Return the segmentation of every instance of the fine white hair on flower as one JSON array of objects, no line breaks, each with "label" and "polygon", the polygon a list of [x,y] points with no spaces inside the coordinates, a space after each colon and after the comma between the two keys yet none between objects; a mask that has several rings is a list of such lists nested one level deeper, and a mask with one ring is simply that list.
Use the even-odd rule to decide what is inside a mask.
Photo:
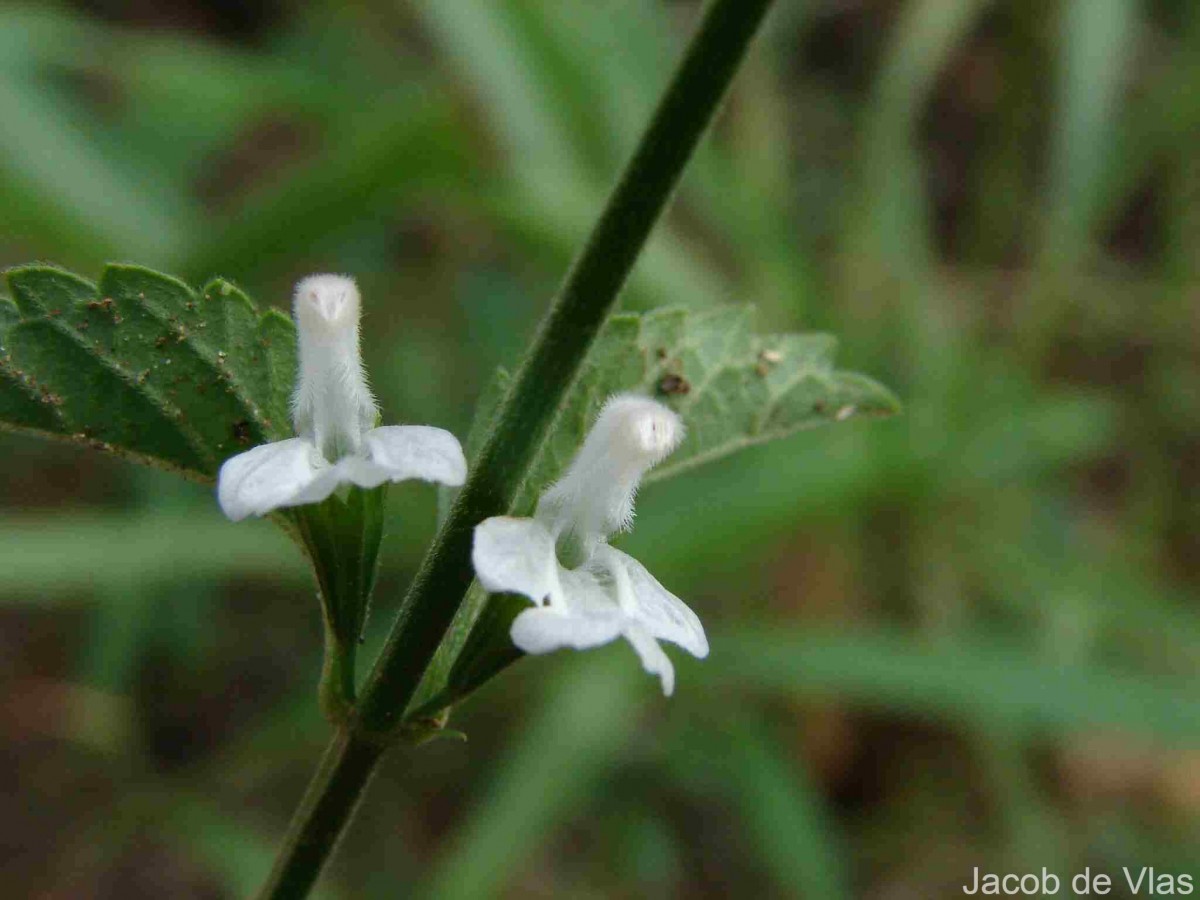
[{"label": "fine white hair on flower", "polygon": [[683,439],[685,431],[681,418],[666,406],[649,398],[631,394],[619,394],[609,398],[563,477],[542,495],[538,516],[561,522],[564,529],[585,540],[628,530],[632,525],[636,492],[643,475],[673,451]]},{"label": "fine white hair on flower", "polygon": [[325,273],[300,280],[292,301],[298,339],[298,371],[291,409],[297,437],[260,446],[226,460],[218,476],[218,499],[225,514],[235,521],[281,508],[321,502],[344,483],[371,489],[385,483],[417,478],[457,486],[465,481],[466,465],[459,442],[448,431],[428,426],[376,426],[380,414],[368,385],[359,349],[360,294],[353,278]]},{"label": "fine white hair on flower", "polygon": [[378,409],[367,383],[359,346],[360,295],[354,280],[348,276],[324,274],[309,276],[299,282],[294,293],[293,312],[297,327],[299,372],[292,402],[293,418],[298,435],[309,435],[327,459],[358,451],[360,436],[376,424]]},{"label": "fine white hair on flower", "polygon": [[472,559],[479,582],[487,591],[525,594],[535,605],[515,618],[510,635],[518,648],[533,655],[567,647],[586,649],[623,637],[633,646],[647,672],[659,676],[665,695],[673,693],[674,667],[657,642],[664,639],[703,659],[710,649],[701,622],[683,601],[665,589],[636,559],[607,545],[608,537],[631,526],[636,488],[647,471],[674,450],[684,438],[684,426],[678,415],[661,403],[639,395],[620,394],[608,400],[565,474],[542,495],[533,518],[492,517],[475,528]]},{"label": "fine white hair on flower", "polygon": [[345,333],[352,333],[357,339],[361,312],[361,298],[356,284],[352,276],[333,274],[317,274],[302,279],[296,286],[293,299],[293,311],[297,322],[302,324],[310,341],[317,339],[324,333],[336,338]]}]

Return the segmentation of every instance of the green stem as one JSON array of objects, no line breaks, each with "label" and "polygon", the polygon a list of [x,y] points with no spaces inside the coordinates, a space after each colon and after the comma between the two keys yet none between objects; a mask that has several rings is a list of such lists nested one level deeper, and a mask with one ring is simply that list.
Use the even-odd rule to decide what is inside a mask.
[{"label": "green stem", "polygon": [[336,726],[347,722],[352,715],[355,696],[355,656],[356,644],[344,645],[327,619],[324,623],[324,660],[318,691],[319,705],[326,718]]},{"label": "green stem", "polygon": [[339,730],[327,748],[294,815],[284,839],[285,852],[278,856],[267,882],[259,895],[263,898],[305,898],[310,890],[323,862],[331,853],[360,799],[384,747],[357,739],[346,730]]},{"label": "green stem", "polygon": [[574,262],[517,375],[467,481],[413,581],[391,634],[362,692],[351,736],[340,734],[326,754],[295,817],[262,898],[297,900],[307,893],[341,833],[378,758],[379,750],[393,737],[421,679],[472,580],[471,551],[473,527],[483,519],[506,513],[590,346],[607,317],[639,253],[672,194],[683,169],[712,118],[772,0],[712,0],[649,125],[583,249]]}]

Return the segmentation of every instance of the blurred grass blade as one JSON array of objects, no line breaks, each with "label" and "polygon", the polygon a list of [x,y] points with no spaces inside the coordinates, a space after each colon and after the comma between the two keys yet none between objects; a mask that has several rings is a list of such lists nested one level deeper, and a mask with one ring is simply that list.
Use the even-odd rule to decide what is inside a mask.
[{"label": "blurred grass blade", "polygon": [[[167,34],[147,34],[134,30],[113,36],[102,46],[103,74],[114,81],[125,100],[114,112],[114,143],[138,148],[143,157],[152,157],[161,173],[209,201],[221,191],[216,189],[218,172],[235,182],[246,175],[218,162],[249,136],[263,137],[263,125],[303,128],[300,115],[321,119],[345,112],[344,96],[330,83],[327,74],[277,54],[261,55],[239,48]],[[197,208],[194,237],[160,264],[169,269],[196,243],[210,238]]]},{"label": "blurred grass blade", "polygon": [[58,63],[67,60],[91,60],[96,44],[106,35],[106,29],[84,16],[74,14],[66,9],[56,9],[46,5],[40,7],[29,4],[0,9],[0,68],[7,75],[27,72],[31,63],[49,62]]},{"label": "blurred grass blade", "polygon": [[712,658],[700,669],[716,684],[730,684],[803,696],[834,696],[899,713],[970,721],[1006,734],[1060,736],[1074,731],[1100,727],[1184,743],[1200,739],[1195,680],[1171,683],[1095,665],[1054,665],[1039,654],[1000,645],[958,641],[920,645],[896,633],[821,633],[755,629],[714,636]]},{"label": "blurred grass blade", "polygon": [[1060,33],[1061,60],[1057,88],[1057,113],[1051,149],[1048,226],[1042,249],[1047,265],[1070,267],[1076,260],[1095,218],[1105,164],[1112,149],[1116,114],[1136,31],[1138,0],[1067,0],[1062,10]]},{"label": "blurred grass blade", "polygon": [[[1141,89],[1138,103],[1117,108],[1123,117],[1112,145],[1099,161],[1104,171],[1098,179],[1095,224],[1102,226],[1110,222],[1159,166],[1176,158],[1181,168],[1195,162],[1194,136],[1200,133],[1200,105],[1196,89],[1200,82],[1200,6],[1192,4],[1179,45],[1161,67],[1152,73],[1147,84]],[[1186,205],[1187,196],[1179,199]]]},{"label": "blurred grass blade", "polygon": [[155,182],[126,160],[102,151],[80,112],[53,97],[46,87],[31,78],[0,70],[0,193],[6,234],[28,243],[55,247],[60,256],[92,264],[136,255],[139,260],[159,264],[175,255],[189,238],[192,208],[186,196],[152,191],[146,186]]},{"label": "blurred grass blade", "polygon": [[1064,869],[1071,864],[1066,837],[1057,826],[1057,817],[1050,798],[1043,790],[1026,749],[1021,742],[1006,735],[985,732],[978,735],[973,743],[985,773],[992,804],[1005,834],[1005,842],[1013,859],[1037,860],[1053,871]]},{"label": "blurred grass blade", "polygon": [[[568,16],[554,4],[532,4],[511,0],[446,3],[427,0],[416,5],[428,28],[469,81],[490,124],[502,144],[511,181],[484,207],[505,232],[521,237],[542,255],[548,255],[547,268],[563,268],[586,235],[593,211],[603,202],[604,188],[652,105],[654,87],[669,68],[673,46],[654,45],[659,64],[648,64],[646,45],[633,54],[609,32],[607,44],[595,27],[617,15],[611,8],[573,9]],[[712,303],[725,294],[718,274],[664,226],[650,239],[626,289],[625,305],[640,308],[669,303],[696,305]],[[648,13],[626,2],[618,12],[636,16],[634,24],[621,20],[621,34],[637,33]],[[629,131],[624,140],[608,140],[615,106]],[[631,93],[622,87],[633,78],[644,103],[630,102]],[[584,64],[603,50],[606,64],[600,71]],[[613,81],[613,69],[622,71],[619,85]],[[648,71],[642,80],[635,75],[644,65]]]},{"label": "blurred grass blade", "polygon": [[835,835],[834,825],[824,806],[823,799],[804,771],[804,761],[785,758],[781,741],[748,714],[729,709],[701,729],[694,727],[678,732],[666,749],[668,767],[684,786],[722,793],[735,807],[750,837],[750,842],[774,880],[772,896],[850,900],[847,863]]},{"label": "blurred grass blade", "polygon": [[855,208],[860,218],[851,225],[853,250],[864,251],[894,274],[913,277],[929,267],[932,251],[929,216],[916,144],[916,126],[942,67],[991,0],[908,0],[893,34],[880,72],[875,78],[875,89],[863,131],[863,162],[859,189],[861,201]]},{"label": "blurred grass blade", "polygon": [[[177,788],[126,798],[114,818],[127,820],[132,829],[153,822],[165,837],[218,877],[230,897],[252,897],[263,867],[269,865],[273,850],[273,839],[242,817],[234,815],[214,797],[200,792],[192,786],[185,790]],[[331,885],[321,885],[310,893],[311,900],[338,900],[346,895]]]},{"label": "blurred grass blade", "polygon": [[305,583],[309,575],[302,553],[282,532],[265,522],[249,522],[232,529],[213,503],[211,511],[157,513],[141,516],[122,514],[95,515],[78,512],[68,518],[24,516],[0,518],[0,593],[7,602],[49,603],[83,590],[120,592],[130,585],[161,590],[176,581],[203,581],[234,577],[257,576]]},{"label": "blurred grass blade", "polygon": [[580,157],[602,175],[615,170],[625,152],[634,144],[640,127],[655,101],[655,86],[666,81],[682,35],[672,28],[669,13],[661,4],[649,4],[636,0],[610,0],[600,4],[518,3],[514,4],[526,15],[535,14],[548,43],[556,48],[557,56],[571,60],[576,73],[571,93],[563,96],[563,112],[569,116],[567,123],[581,146]]},{"label": "blurred grass blade", "polygon": [[566,819],[580,815],[580,805],[624,749],[649,686],[633,657],[622,647],[572,658],[569,672],[548,683],[544,704],[523,727],[518,739],[491,774],[488,787],[457,835],[453,837],[418,896],[448,900],[499,896],[508,882],[538,847],[543,846],[552,830]]},{"label": "blurred grass blade", "polygon": [[[541,259],[548,271],[565,268],[579,242],[586,236],[590,213],[603,200],[602,192],[563,173],[541,169],[532,174],[521,167],[512,173],[510,180],[490,195],[469,197],[472,206],[482,200],[482,209],[494,226],[509,237],[522,243],[529,253]],[[682,305],[694,308],[713,305],[727,298],[729,290],[721,273],[668,227],[665,221],[649,240],[622,293],[621,308],[639,310],[668,305]]]},{"label": "blurred grass blade", "polygon": [[832,825],[821,806],[821,799],[803,771],[803,763],[794,763],[781,756],[779,742],[770,736],[743,727],[732,729],[731,755],[729,771],[736,788],[742,817],[754,837],[759,854],[768,865],[781,889],[791,896],[849,900],[845,866],[834,846]]},{"label": "blurred grass blade", "polygon": [[192,280],[201,281],[216,274],[235,279],[291,272],[288,268],[323,240],[360,224],[366,216],[386,214],[399,202],[461,182],[468,168],[447,105],[437,96],[415,91],[374,98],[370,116],[349,115],[331,127],[326,151],[259,190],[235,213],[208,226],[206,239],[196,242],[178,266]]},{"label": "blurred grass blade", "polygon": [[567,171],[580,177],[579,148],[569,123],[572,100],[560,94],[569,88],[578,88],[578,79],[562,79],[564,60],[537,30],[537,4],[523,4],[532,8],[522,12],[522,3],[509,0],[460,0],[451,4],[434,0],[422,0],[414,5],[442,49],[468,77],[511,157],[536,170]]}]

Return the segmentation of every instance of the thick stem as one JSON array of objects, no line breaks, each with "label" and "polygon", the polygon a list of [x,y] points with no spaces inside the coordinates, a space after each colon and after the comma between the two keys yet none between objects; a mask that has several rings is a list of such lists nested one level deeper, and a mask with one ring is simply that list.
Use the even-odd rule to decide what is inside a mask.
[{"label": "thick stem", "polygon": [[288,851],[277,856],[273,870],[259,895],[260,900],[271,898],[303,898],[308,894],[324,861],[332,851],[357,805],[383,751],[383,746],[360,740],[345,730],[340,730],[326,750],[285,835],[284,848]]},{"label": "thick stem", "polygon": [[[470,556],[473,528],[481,520],[507,511],[590,346],[605,321],[641,249],[672,194],[683,169],[712,118],[772,0],[712,0],[647,129],[583,249],[571,267],[498,414],[495,425],[449,515],[415,577],[390,636],[362,692],[353,729],[364,746],[381,746],[395,731],[423,675],[473,578]],[[340,735],[314,776],[262,898],[303,898],[318,874],[355,805],[367,777],[357,742]],[[351,790],[352,797],[330,797]]]}]

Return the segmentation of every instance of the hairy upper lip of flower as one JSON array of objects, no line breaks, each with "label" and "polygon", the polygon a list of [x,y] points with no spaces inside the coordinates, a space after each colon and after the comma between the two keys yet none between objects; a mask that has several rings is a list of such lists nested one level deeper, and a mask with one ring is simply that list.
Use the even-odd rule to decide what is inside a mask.
[{"label": "hairy upper lip of flower", "polygon": [[472,559],[481,584],[490,591],[522,593],[536,605],[516,616],[511,638],[524,652],[541,653],[568,646],[579,649],[604,644],[621,635],[630,641],[647,671],[660,676],[665,694],[673,691],[674,670],[656,640],[672,641],[700,658],[708,654],[707,640],[698,618],[684,603],[660,585],[638,561],[607,544],[609,536],[632,526],[634,495],[645,472],[673,450],[683,438],[683,423],[673,411],[649,398],[626,394],[610,398],[563,477],[542,494],[534,518],[493,517],[476,526]]},{"label": "hairy upper lip of flower", "polygon": [[350,279],[343,276],[315,275],[302,280],[297,286],[294,299],[294,310],[297,320],[301,322],[309,336],[317,336],[323,324],[352,326],[356,337],[360,312],[360,299],[356,286]]},{"label": "hairy upper lip of flower", "polygon": [[379,410],[367,383],[359,348],[360,295],[352,278],[338,275],[313,275],[298,282],[292,306],[297,327],[299,371],[291,408],[297,437],[260,446],[226,460],[218,477],[218,500],[231,520],[264,514],[278,508],[320,502],[345,482],[369,489],[386,482],[414,478],[457,485],[465,481],[466,466],[459,442],[447,431],[427,426],[376,426]]}]

